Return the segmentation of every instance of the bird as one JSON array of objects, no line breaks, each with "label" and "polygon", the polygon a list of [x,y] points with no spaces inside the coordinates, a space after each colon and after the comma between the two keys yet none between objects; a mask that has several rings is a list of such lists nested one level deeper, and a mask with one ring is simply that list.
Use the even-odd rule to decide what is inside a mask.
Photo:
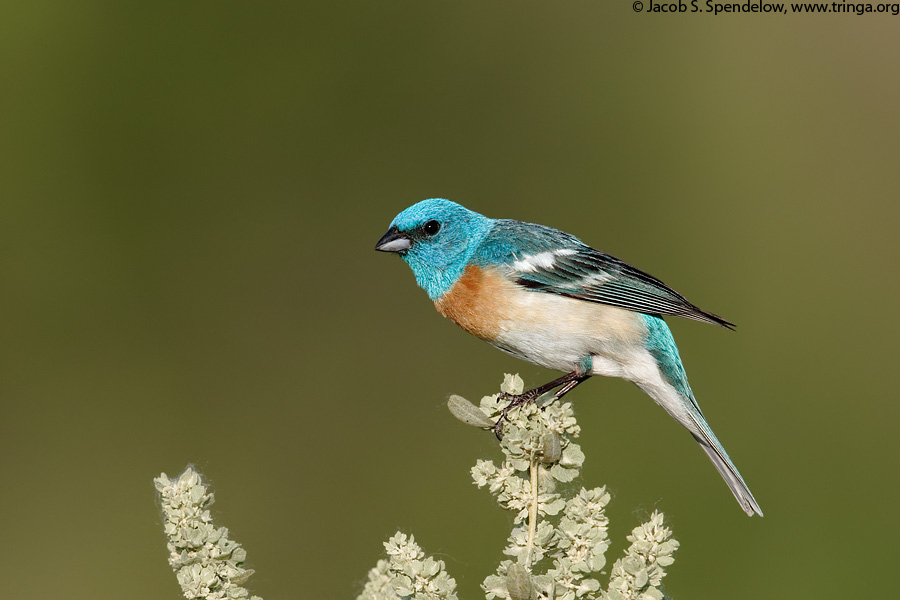
[{"label": "bird", "polygon": [[734,324],[693,304],[660,280],[586,244],[574,236],[551,227],[509,219],[491,219],[448,199],[433,198],[420,201],[397,214],[374,250],[398,254],[410,267],[418,284],[428,295],[438,311],[468,332],[515,357],[566,374],[511,399],[510,406],[533,400],[555,389],[554,398],[560,398],[593,375],[617,377],[632,382],[689,431],[712,462],[747,515],[764,515],[757,501],[705,419],[691,389],[674,338],[663,316],[677,316],[734,329]]}]

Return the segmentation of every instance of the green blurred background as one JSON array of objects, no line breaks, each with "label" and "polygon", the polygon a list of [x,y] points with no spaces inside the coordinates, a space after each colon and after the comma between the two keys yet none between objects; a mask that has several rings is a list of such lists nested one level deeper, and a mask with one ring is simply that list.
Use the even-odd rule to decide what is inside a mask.
[{"label": "green blurred background", "polygon": [[0,550],[5,596],[20,598],[179,598],[169,566],[151,478],[195,464],[215,488],[215,515],[249,551],[252,590],[266,598],[354,598],[391,533],[401,528],[446,562],[464,598],[480,598],[478,584],[496,566],[511,522],[467,473],[476,458],[498,454],[489,436],[457,423],[443,406],[450,392],[474,399],[497,390],[504,372],[518,372],[532,385],[555,375],[482,345],[436,314],[404,263],[371,250],[396,212],[424,197],[449,197],[485,214],[545,223],[565,230],[662,278],[697,304],[739,323],[738,332],[670,319],[700,404],[758,498],[767,517],[747,519],[693,440],[632,385],[598,377],[574,393],[587,457],[584,484],[610,486],[614,559],[630,529],[653,509],[664,509],[682,545],[665,585],[674,598],[828,598],[889,596],[897,555],[898,404],[891,372],[896,371],[900,84],[898,16],[635,15],[629,2],[453,1],[449,2],[235,3],[4,2],[0,7],[0,304],[3,317],[0,365]]}]

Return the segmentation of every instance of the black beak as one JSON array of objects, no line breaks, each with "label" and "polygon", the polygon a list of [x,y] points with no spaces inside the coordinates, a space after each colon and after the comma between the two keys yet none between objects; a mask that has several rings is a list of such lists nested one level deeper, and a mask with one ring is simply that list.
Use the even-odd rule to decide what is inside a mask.
[{"label": "black beak", "polygon": [[410,249],[412,245],[410,238],[406,235],[400,232],[396,226],[392,226],[382,237],[375,246],[375,250],[386,252],[403,252]]}]

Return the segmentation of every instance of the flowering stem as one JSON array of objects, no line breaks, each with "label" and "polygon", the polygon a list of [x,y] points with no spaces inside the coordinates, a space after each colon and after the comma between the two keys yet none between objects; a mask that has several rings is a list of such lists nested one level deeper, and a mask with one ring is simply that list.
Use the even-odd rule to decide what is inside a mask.
[{"label": "flowering stem", "polygon": [[530,464],[531,502],[529,508],[529,525],[527,541],[526,563],[525,564],[526,569],[530,569],[536,531],[538,514],[538,467],[534,455],[531,456]]},{"label": "flowering stem", "polygon": [[164,529],[168,538],[169,562],[175,572],[185,597],[194,600],[215,600],[236,599],[263,600],[256,596],[251,596],[242,586],[253,571],[243,567],[247,552],[237,543],[228,538],[228,530],[223,527],[216,528],[212,521],[208,508],[213,502],[213,495],[203,482],[200,475],[189,466],[182,475],[175,479],[169,479],[164,472],[154,480],[165,519]]}]

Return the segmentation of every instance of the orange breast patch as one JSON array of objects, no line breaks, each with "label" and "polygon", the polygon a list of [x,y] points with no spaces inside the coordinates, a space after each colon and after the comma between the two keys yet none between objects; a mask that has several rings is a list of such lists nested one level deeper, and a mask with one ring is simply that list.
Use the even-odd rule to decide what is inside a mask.
[{"label": "orange breast patch", "polygon": [[443,315],[449,318],[465,330],[482,339],[489,341],[496,340],[501,330],[501,324],[506,316],[504,290],[508,293],[513,285],[496,272],[485,270],[477,266],[469,265],[458,281],[441,297],[435,301],[435,307]]}]

